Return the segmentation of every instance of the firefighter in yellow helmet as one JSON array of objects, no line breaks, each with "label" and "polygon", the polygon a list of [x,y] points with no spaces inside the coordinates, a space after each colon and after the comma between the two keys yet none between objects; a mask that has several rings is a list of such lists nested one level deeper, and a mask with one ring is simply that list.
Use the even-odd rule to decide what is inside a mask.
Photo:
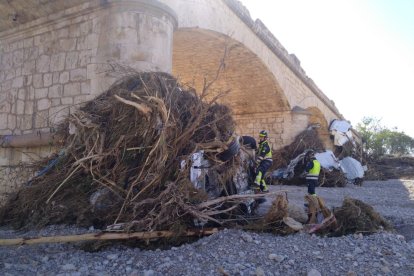
[{"label": "firefighter in yellow helmet", "polygon": [[255,189],[259,189],[263,192],[269,192],[268,188],[265,182],[265,174],[267,170],[271,167],[273,161],[272,158],[272,151],[268,141],[268,135],[266,131],[262,130],[259,134],[259,145],[256,156],[256,175],[254,185]]}]

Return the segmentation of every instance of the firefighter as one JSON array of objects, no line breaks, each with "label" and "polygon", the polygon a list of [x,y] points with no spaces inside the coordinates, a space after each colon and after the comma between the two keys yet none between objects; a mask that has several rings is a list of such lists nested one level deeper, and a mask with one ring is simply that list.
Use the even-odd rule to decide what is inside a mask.
[{"label": "firefighter", "polygon": [[268,188],[265,182],[265,174],[267,170],[271,167],[272,163],[272,151],[268,141],[268,135],[266,131],[262,130],[259,134],[259,145],[256,156],[256,175],[254,183],[255,189],[260,189],[261,192],[269,192]]},{"label": "firefighter", "polygon": [[315,158],[315,153],[313,150],[309,150],[306,154],[305,157],[306,167],[305,165],[306,177],[306,183],[308,187],[308,193],[311,195],[315,195],[316,197],[316,193],[315,189],[318,185],[318,181],[321,168],[320,162]]}]

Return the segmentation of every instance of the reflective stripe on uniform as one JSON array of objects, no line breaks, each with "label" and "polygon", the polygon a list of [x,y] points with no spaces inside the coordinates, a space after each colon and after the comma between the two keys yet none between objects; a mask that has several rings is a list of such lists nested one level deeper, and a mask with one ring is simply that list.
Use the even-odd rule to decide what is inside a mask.
[{"label": "reflective stripe on uniform", "polygon": [[306,179],[318,179],[320,173],[321,167],[321,166],[318,160],[314,159],[313,161],[312,159],[313,165],[313,166],[310,170],[306,176]]}]

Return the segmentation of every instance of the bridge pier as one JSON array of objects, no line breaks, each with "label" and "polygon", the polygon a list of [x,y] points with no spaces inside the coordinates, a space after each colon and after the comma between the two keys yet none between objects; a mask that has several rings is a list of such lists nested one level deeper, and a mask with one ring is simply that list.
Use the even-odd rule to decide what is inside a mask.
[{"label": "bridge pier", "polygon": [[[0,13],[0,135],[30,135],[39,131],[47,132],[82,103],[91,100],[104,91],[129,68],[141,71],[155,71],[172,72],[172,58],[173,34],[177,26],[177,15],[168,6],[156,0],[65,0],[43,1],[41,7],[36,0],[15,0],[12,5],[1,6]],[[46,147],[12,149],[0,147],[0,166],[7,168],[0,173],[0,203],[5,194],[12,191],[19,186],[6,179],[6,175],[13,176],[16,183],[19,175],[23,183],[30,173],[22,173],[16,165],[22,162],[28,162],[51,153],[54,148]],[[7,14],[16,14],[16,20],[7,20]],[[116,75],[110,73],[114,65],[118,66]]]},{"label": "bridge pier", "polygon": [[140,71],[159,71],[171,73],[172,69],[172,58],[173,36],[174,29],[177,27],[177,19],[175,13],[167,6],[157,1],[149,0],[119,1],[110,1],[105,10],[96,19],[94,25],[101,29],[97,37],[96,62],[91,65],[91,80],[92,78],[91,90],[98,94],[106,89],[118,76],[111,77],[111,74],[102,74],[102,72],[111,71],[114,65],[119,66],[116,70],[122,74],[123,69],[131,68]]}]

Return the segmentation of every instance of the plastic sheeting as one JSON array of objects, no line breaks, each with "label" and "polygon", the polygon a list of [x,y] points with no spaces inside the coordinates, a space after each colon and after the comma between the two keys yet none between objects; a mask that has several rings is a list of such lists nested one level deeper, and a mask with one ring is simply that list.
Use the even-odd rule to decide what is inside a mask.
[{"label": "plastic sheeting", "polygon": [[315,154],[315,158],[319,161],[322,167],[329,170],[335,169],[339,169],[340,168],[340,164],[338,160],[335,156],[332,151],[327,150],[327,151],[321,153],[317,153]]},{"label": "plastic sheeting", "polygon": [[351,130],[351,126],[348,121],[333,120],[329,128],[330,132],[334,137],[334,145],[338,146],[342,146],[348,142],[349,141],[350,141],[355,145],[354,143],[352,134]]},{"label": "plastic sheeting", "polygon": [[[362,179],[364,176],[364,168],[359,161],[351,157],[346,157],[342,160],[338,160],[335,156],[332,151],[328,150],[321,153],[316,153],[315,157],[320,163],[322,168],[330,170],[335,169],[341,170],[349,181],[352,181],[359,178]],[[306,151],[291,160],[287,168],[280,168],[272,172],[272,177],[278,179],[284,178],[285,179],[291,179],[294,175],[294,169],[298,163],[302,161],[305,156],[307,151]]]},{"label": "plastic sheeting", "polygon": [[345,175],[348,180],[353,180],[359,178],[363,178],[364,174],[364,169],[360,162],[355,159],[351,157],[345,157],[344,159],[340,160],[341,168]]},{"label": "plastic sheeting", "polygon": [[205,182],[200,179],[202,174],[202,169],[203,157],[204,151],[202,150],[192,154],[191,158],[192,164],[190,171],[190,180],[194,185],[197,188],[202,189],[206,188],[204,186]]},{"label": "plastic sheeting", "polygon": [[351,124],[349,122],[341,120],[333,120],[331,124],[329,129],[330,131],[335,130],[345,133],[350,130],[351,126]]}]

